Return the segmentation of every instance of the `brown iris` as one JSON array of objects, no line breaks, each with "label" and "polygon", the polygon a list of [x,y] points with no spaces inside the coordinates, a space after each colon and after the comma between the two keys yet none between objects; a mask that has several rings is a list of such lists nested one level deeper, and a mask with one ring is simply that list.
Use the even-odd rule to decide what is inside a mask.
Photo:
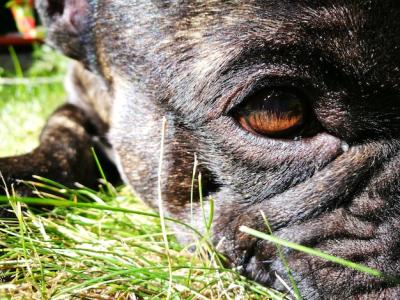
[{"label": "brown iris", "polygon": [[304,104],[301,98],[294,93],[277,90],[266,92],[265,91],[257,93],[247,100],[244,106],[237,111],[237,119],[241,126],[248,131],[262,135],[274,137],[287,137],[299,132],[304,124],[305,114]]}]

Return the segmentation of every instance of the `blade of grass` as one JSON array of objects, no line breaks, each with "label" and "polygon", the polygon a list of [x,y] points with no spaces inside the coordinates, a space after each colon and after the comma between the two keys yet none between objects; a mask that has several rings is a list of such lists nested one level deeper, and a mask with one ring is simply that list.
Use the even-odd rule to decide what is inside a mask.
[{"label": "blade of grass", "polygon": [[172,262],[170,252],[168,237],[166,233],[165,219],[164,212],[162,196],[162,177],[164,153],[164,147],[167,121],[165,117],[163,117],[162,122],[161,140],[160,149],[159,161],[158,172],[158,186],[157,190],[158,196],[158,204],[162,233],[165,246],[165,250],[167,257],[168,264],[169,280],[167,295],[167,300],[169,300],[171,296],[172,292],[172,284],[173,280],[172,275]]},{"label": "blade of grass", "polygon": [[[91,203],[83,203],[65,200],[59,200],[40,198],[23,197],[19,198],[9,198],[6,196],[0,196],[0,203],[9,203],[10,201],[14,201],[24,203],[30,205],[46,206],[63,207],[89,208],[100,210],[119,212],[138,215],[146,216],[159,219],[160,217],[158,214],[129,209],[97,204]],[[164,217],[165,220],[181,225],[189,229],[199,237],[202,237],[202,234],[192,226],[183,222],[179,220],[167,217]]]},{"label": "blade of grass", "polygon": [[[294,278],[290,268],[287,260],[284,254],[280,245],[276,244],[276,248],[278,253],[278,255],[282,263],[283,264],[293,289],[294,290],[288,289],[289,291],[297,300],[301,300],[302,298],[300,291]],[[266,217],[265,213],[262,211],[260,211],[261,214],[267,229],[270,235],[272,235],[272,231],[267,218]],[[279,278],[281,277],[276,276]],[[281,280],[283,281],[282,277]]]},{"label": "blade of grass", "polygon": [[190,224],[193,225],[193,212],[194,196],[194,192],[195,182],[197,170],[198,164],[197,156],[195,153],[194,158],[194,162],[193,167],[191,184],[190,197]]},{"label": "blade of grass", "polygon": [[23,78],[24,76],[23,72],[22,67],[18,58],[18,56],[14,48],[15,47],[9,46],[8,48],[13,64],[16,76],[19,78]]},{"label": "blade of grass", "polygon": [[250,228],[246,226],[241,226],[240,231],[279,245],[293,249],[313,256],[318,257],[323,259],[334,263],[378,278],[383,279],[399,284],[400,282],[400,278],[395,277],[364,265],[358,264],[342,258],[334,256],[316,249],[311,248],[288,241],[279,238]]}]

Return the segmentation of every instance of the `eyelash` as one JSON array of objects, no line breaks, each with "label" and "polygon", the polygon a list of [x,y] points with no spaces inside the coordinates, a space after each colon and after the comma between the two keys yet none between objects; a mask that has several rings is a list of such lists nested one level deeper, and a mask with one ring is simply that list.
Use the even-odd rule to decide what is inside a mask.
[{"label": "eyelash", "polygon": [[287,76],[284,77],[280,76],[268,76],[252,82],[252,83],[240,88],[235,90],[222,100],[222,102],[226,102],[225,108],[222,114],[228,116],[232,114],[242,103],[254,95],[266,88],[273,89],[287,89],[304,96],[310,98],[307,94],[313,94],[313,92],[316,88],[310,85],[309,82],[310,78],[302,78]]}]

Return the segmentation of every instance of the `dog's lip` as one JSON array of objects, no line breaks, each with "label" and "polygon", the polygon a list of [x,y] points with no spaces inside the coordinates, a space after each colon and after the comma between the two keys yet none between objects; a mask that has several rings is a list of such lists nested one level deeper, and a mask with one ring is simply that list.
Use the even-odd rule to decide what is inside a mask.
[{"label": "dog's lip", "polygon": [[[349,289],[348,282],[359,282],[358,286],[355,286],[353,291],[349,292],[353,295],[367,295],[382,290],[395,288],[400,291],[399,285],[389,277],[385,277],[379,278],[353,270],[347,268],[327,261],[300,253],[296,260],[305,265],[312,264],[312,260],[320,266],[313,266],[317,269],[301,270],[305,273],[297,273],[292,267],[290,270],[298,288],[302,290],[304,299],[310,299],[311,296],[306,294],[307,290],[301,289],[301,285],[309,280],[313,280],[317,276],[322,276],[322,281],[316,284],[324,284],[324,281],[335,281],[335,285],[333,293],[338,294],[334,290],[345,288]],[[289,279],[285,274],[287,274],[287,268],[281,258],[276,257],[270,260],[259,260],[253,255],[248,257],[246,263],[236,268],[241,274],[259,283],[272,289],[286,294],[291,285]],[[318,271],[323,272],[323,274],[317,275]],[[360,261],[361,265],[366,262]],[[336,280],[340,278],[340,282]],[[312,293],[317,292],[313,290]]]}]

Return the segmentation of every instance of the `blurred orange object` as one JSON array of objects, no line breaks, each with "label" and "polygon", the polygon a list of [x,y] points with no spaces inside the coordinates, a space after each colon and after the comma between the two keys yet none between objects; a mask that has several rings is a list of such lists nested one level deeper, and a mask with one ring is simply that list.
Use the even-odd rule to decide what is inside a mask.
[{"label": "blurred orange object", "polygon": [[37,38],[36,24],[33,9],[33,0],[12,0],[7,3],[7,7],[10,8],[16,23],[18,31],[22,34],[23,38],[29,38],[27,39]]},{"label": "blurred orange object", "polygon": [[0,36],[0,45],[28,45],[37,42],[41,42],[44,37],[44,32],[42,28],[37,26],[34,13],[34,0],[10,0],[6,5],[11,11],[17,27],[19,33],[9,33],[4,36]]},{"label": "blurred orange object", "polygon": [[12,44],[24,44],[24,41],[18,41],[18,39],[26,40],[27,44],[37,41],[43,40],[44,36],[44,32],[42,28],[37,26],[35,18],[34,9],[34,0],[10,0],[6,5],[11,11],[15,21],[18,30],[21,36],[18,36],[14,34],[8,35],[2,38],[4,43],[4,39],[11,41],[12,38]]}]

